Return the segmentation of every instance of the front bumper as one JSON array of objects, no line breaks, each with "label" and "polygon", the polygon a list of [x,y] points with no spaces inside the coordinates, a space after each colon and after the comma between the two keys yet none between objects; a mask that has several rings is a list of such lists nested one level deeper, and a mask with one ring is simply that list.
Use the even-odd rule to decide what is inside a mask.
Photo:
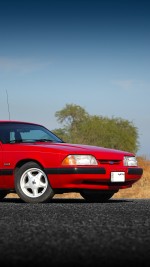
[{"label": "front bumper", "polygon": [[[83,167],[66,167],[64,168],[51,168],[45,169],[45,171],[48,176],[51,185],[53,189],[61,189],[65,188],[76,189],[92,189],[117,190],[130,187],[132,186],[132,184],[139,180],[142,176],[143,172],[143,168],[133,167],[124,167],[106,168],[108,169],[101,167],[87,167],[89,168]],[[111,172],[124,172],[125,174],[125,181],[123,182],[111,182]]]}]

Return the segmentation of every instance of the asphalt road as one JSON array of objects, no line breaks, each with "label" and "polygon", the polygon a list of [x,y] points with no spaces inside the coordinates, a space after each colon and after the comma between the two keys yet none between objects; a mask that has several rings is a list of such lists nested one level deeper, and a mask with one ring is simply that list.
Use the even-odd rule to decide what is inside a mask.
[{"label": "asphalt road", "polygon": [[0,262],[1,266],[20,266],[24,264],[27,266],[81,266],[111,266],[115,264],[115,266],[133,266],[133,264],[144,267],[149,266],[150,260],[150,199],[145,200],[119,199],[111,200],[105,203],[87,203],[81,199],[53,199],[51,202],[42,204],[30,204],[24,203],[19,199],[9,199],[5,198],[0,204]]}]

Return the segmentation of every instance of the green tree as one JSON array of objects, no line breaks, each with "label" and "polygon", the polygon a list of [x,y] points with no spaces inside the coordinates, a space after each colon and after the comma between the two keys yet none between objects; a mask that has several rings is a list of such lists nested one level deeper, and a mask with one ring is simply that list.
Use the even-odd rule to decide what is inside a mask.
[{"label": "green tree", "polygon": [[91,116],[90,119],[81,125],[80,124],[79,132],[80,130],[79,137],[81,133],[83,137],[82,143],[91,144],[99,146],[106,147],[123,150],[130,151],[135,153],[137,152],[139,143],[138,142],[138,137],[137,128],[130,122],[126,120],[124,120],[120,118],[110,118],[98,116]]},{"label": "green tree", "polygon": [[137,128],[133,124],[133,123],[127,120],[120,118],[111,118],[94,115],[95,116],[90,116],[85,110],[85,109],[77,105],[72,104],[68,104],[61,110],[56,112],[55,115],[58,121],[63,125],[63,129],[55,129],[53,132],[65,141],[73,143],[79,143],[99,146],[117,149],[121,150],[130,151],[136,153],[138,149],[139,145],[138,138],[138,132]]},{"label": "green tree", "polygon": [[[88,113],[86,112],[84,108],[80,107],[79,105],[71,104],[66,104],[66,106],[65,108],[61,110],[56,112],[55,115],[59,123],[64,124],[63,132],[63,136],[61,133],[60,138],[64,137],[63,138],[63,140],[66,141],[71,142],[75,142],[76,138],[76,137],[78,134],[78,129],[83,122],[89,117]],[[54,133],[56,134],[57,130],[55,130]]]}]

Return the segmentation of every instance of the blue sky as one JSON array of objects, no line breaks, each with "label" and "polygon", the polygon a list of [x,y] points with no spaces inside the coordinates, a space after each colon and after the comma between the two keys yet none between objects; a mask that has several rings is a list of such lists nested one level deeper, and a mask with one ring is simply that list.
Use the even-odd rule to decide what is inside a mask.
[{"label": "blue sky", "polygon": [[148,0],[135,1],[131,0],[107,0],[103,1],[89,0],[61,0],[50,1],[40,0],[35,1],[29,0],[16,1],[0,0],[0,119],[9,119],[6,89],[8,93],[10,114],[12,120],[21,120],[40,123],[52,130],[62,126],[56,121],[55,112],[61,110],[67,104],[81,105],[89,114],[111,117],[119,117],[131,121],[138,128],[140,148],[137,154],[150,158],[150,147],[149,143],[150,129],[150,15],[150,5]]}]

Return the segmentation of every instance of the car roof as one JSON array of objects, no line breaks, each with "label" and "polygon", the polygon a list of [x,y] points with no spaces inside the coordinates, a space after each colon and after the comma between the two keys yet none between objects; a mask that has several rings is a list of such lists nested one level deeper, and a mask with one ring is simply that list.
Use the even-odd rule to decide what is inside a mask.
[{"label": "car roof", "polygon": [[13,120],[0,120],[0,123],[6,122],[7,123],[32,123],[30,122],[21,121]]},{"label": "car roof", "polygon": [[20,121],[12,120],[0,120],[0,123],[9,123],[7,124],[12,123],[18,123],[29,124],[40,125],[40,124],[29,122]]}]

